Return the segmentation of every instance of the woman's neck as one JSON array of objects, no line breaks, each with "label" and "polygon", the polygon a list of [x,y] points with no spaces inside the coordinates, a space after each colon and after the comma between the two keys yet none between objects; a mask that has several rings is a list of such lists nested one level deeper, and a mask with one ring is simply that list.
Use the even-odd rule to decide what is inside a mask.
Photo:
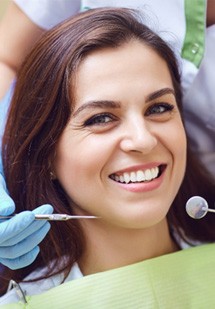
[{"label": "woman's neck", "polygon": [[137,229],[138,230],[119,228],[112,228],[108,227],[106,231],[105,227],[100,228],[98,224],[92,225],[91,222],[83,225],[86,239],[86,246],[85,251],[82,257],[78,262],[81,270],[84,275],[86,275],[108,270],[124,266],[162,255],[177,251],[178,248],[172,239],[170,235],[166,220],[164,220],[152,228],[142,229],[143,230]]}]

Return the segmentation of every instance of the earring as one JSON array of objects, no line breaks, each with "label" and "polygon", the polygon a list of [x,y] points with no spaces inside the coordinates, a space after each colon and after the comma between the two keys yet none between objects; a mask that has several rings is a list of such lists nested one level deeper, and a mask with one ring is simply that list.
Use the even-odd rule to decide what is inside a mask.
[{"label": "earring", "polygon": [[56,176],[55,175],[51,170],[49,174],[50,176],[50,180],[52,180],[56,179]]}]

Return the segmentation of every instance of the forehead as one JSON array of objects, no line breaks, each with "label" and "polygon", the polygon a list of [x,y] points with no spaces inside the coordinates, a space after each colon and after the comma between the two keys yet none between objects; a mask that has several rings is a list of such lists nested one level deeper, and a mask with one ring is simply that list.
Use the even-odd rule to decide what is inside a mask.
[{"label": "forehead", "polygon": [[76,76],[75,90],[76,98],[79,98],[85,95],[90,96],[93,91],[96,96],[104,93],[108,96],[108,92],[113,93],[119,89],[130,87],[131,91],[135,91],[138,86],[146,91],[154,91],[158,88],[167,87],[173,87],[170,73],[167,64],[164,59],[161,58],[160,55],[147,45],[137,40],[133,40],[115,48],[106,48],[92,52],[83,59],[78,68]]},{"label": "forehead", "polygon": [[108,61],[111,62],[114,60],[120,60],[119,63],[127,59],[131,61],[135,55],[136,60],[141,63],[145,58],[159,58],[161,62],[166,62],[161,57],[157,51],[142,41],[135,39],[131,39],[128,41],[123,43],[116,47],[108,47],[94,50],[87,54],[83,59],[79,65],[79,70],[83,66],[85,66],[85,70],[88,65],[98,65],[107,63]]}]

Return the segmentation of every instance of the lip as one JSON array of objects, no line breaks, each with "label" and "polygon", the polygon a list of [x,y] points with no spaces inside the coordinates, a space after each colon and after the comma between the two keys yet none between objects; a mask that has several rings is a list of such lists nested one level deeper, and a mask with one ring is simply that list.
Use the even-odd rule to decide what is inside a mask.
[{"label": "lip", "polygon": [[144,169],[142,164],[141,166],[130,167],[126,169],[124,169],[113,174],[128,172],[135,171],[142,169],[141,170],[149,168],[151,168],[162,165],[162,173],[156,178],[148,182],[141,182],[131,183],[125,184],[127,183],[122,183],[115,181],[110,178],[117,186],[124,190],[136,193],[140,193],[152,191],[157,189],[158,188],[159,188],[163,181],[167,166],[167,164],[156,164],[158,163],[154,164],[144,165]]},{"label": "lip", "polygon": [[161,165],[165,165],[166,167],[166,164],[162,162],[150,162],[152,163],[144,164],[136,165],[125,168],[124,168],[113,173],[110,174],[113,175],[111,174],[118,175],[125,173],[136,172],[140,170],[142,171],[156,167],[160,166]]},{"label": "lip", "polygon": [[137,172],[139,170],[144,170],[153,168],[158,167],[161,165],[165,165],[166,167],[166,164],[162,162],[151,162],[151,163],[139,165],[131,166],[117,171],[111,174],[119,175],[117,174],[122,174],[126,172],[130,173],[131,172]]}]

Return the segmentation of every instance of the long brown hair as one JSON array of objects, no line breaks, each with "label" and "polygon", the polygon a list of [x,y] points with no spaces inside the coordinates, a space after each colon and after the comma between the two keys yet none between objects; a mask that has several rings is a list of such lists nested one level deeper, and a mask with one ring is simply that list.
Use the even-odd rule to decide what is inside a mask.
[{"label": "long brown hair", "polygon": [[[140,16],[136,11],[127,9],[109,9],[92,10],[78,15],[62,23],[46,33],[28,56],[19,73],[3,140],[3,164],[8,190],[16,205],[16,212],[18,213],[24,210],[31,210],[44,203],[52,204],[56,213],[65,213],[72,214],[72,209],[69,204],[65,194],[58,181],[50,180],[50,167],[53,160],[56,145],[71,115],[74,100],[73,95],[73,83],[79,64],[90,52],[107,47],[116,48],[129,41],[135,39],[148,46],[162,57],[167,63],[172,79],[176,95],[177,103],[181,111],[181,97],[180,76],[176,60],[173,52],[162,39],[142,23]],[[54,222],[49,233],[41,244],[39,256],[33,264],[21,270],[11,271],[5,267],[2,280],[3,284],[1,292],[5,291],[8,280],[12,278],[17,281],[21,281],[25,276],[37,267],[45,266],[52,260],[57,262],[48,268],[45,277],[64,271],[66,275],[75,261],[79,259],[84,249],[84,237],[77,221],[73,220],[62,223]],[[188,161],[184,180],[181,187],[168,215],[169,226],[174,228],[183,239],[206,241],[215,241],[214,223],[210,216],[197,222],[191,219],[186,215],[184,206],[188,198],[194,195],[203,195],[211,205],[213,201],[214,184],[209,176],[188,151]],[[56,266],[58,261],[62,256],[66,256],[65,262],[61,268]]]}]

